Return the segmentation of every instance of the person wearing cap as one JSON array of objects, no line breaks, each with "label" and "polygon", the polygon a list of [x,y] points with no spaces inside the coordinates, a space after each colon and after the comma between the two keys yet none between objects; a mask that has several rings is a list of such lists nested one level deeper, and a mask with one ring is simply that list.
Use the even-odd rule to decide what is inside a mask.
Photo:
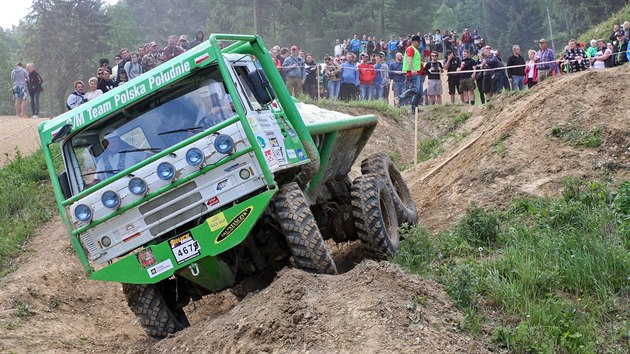
[{"label": "person wearing cap", "polygon": [[158,66],[162,63],[162,59],[158,51],[157,42],[153,41],[149,43],[149,51],[142,57],[141,64],[143,68],[143,72],[146,72]]},{"label": "person wearing cap", "polygon": [[189,42],[187,36],[184,34],[179,37],[179,45],[185,51],[189,49]]},{"label": "person wearing cap", "polygon": [[585,51],[587,56],[589,59],[594,57],[595,55],[599,50],[599,48],[597,44],[597,40],[595,39],[591,39],[590,43],[590,47]]},{"label": "person wearing cap", "polygon": [[163,53],[165,61],[167,61],[183,53],[184,53],[184,49],[180,46],[178,44],[178,37],[174,35],[170,35],[168,38],[168,45],[163,49]]},{"label": "person wearing cap", "polygon": [[617,44],[616,49],[616,53],[615,57],[614,62],[616,66],[622,65],[628,61],[627,53],[628,49],[628,40],[625,36],[625,32],[621,31],[616,34]]},{"label": "person wearing cap", "polygon": [[385,53],[380,52],[375,55],[375,63],[374,67],[376,75],[374,81],[373,99],[387,99],[387,95],[389,91],[389,70],[388,65],[384,62],[385,58]]},{"label": "person wearing cap", "polygon": [[422,75],[422,60],[419,48],[421,39],[419,35],[413,35],[411,38],[411,45],[406,49],[403,61],[403,66],[402,70],[406,73],[407,79],[411,82],[412,88],[403,93],[398,99],[402,100],[413,97],[411,103],[412,113],[415,113],[417,106],[421,103],[421,99],[423,95],[423,89],[424,75]]},{"label": "person wearing cap", "polygon": [[371,99],[374,95],[374,82],[376,75],[375,69],[373,64],[369,62],[368,54],[362,52],[361,57],[361,62],[358,66],[359,78],[359,85],[360,99],[365,101]]},{"label": "person wearing cap", "polygon": [[195,33],[195,39],[189,43],[188,48],[189,49],[191,49],[200,44],[204,41],[205,34],[204,33],[201,29],[198,29]]},{"label": "person wearing cap", "polygon": [[537,53],[536,58],[538,65],[538,82],[541,82],[552,75],[556,69],[556,60],[554,51],[547,46],[547,41],[543,38],[539,40],[540,49]]},{"label": "person wearing cap", "polygon": [[298,54],[298,46],[293,45],[290,51],[290,55],[284,59],[282,66],[283,71],[285,75],[287,88],[293,97],[298,97],[302,95],[302,85],[304,84],[306,77],[305,62]]},{"label": "person wearing cap", "polygon": [[472,50],[472,40],[473,42],[472,36],[468,28],[466,28],[465,30],[464,28],[464,33],[462,35],[461,41],[463,46],[464,46],[464,49],[467,49]]}]

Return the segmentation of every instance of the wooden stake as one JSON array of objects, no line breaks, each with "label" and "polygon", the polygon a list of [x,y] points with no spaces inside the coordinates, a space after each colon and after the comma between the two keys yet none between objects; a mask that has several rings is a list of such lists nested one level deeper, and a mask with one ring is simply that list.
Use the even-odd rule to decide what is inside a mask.
[{"label": "wooden stake", "polygon": [[415,141],[414,146],[415,144],[414,153],[414,165],[417,165],[418,161],[418,109],[419,108],[415,107],[415,116],[414,114],[415,120],[415,125],[414,123],[415,130],[414,128],[415,134]]},{"label": "wooden stake", "polygon": [[437,166],[427,174],[419,180],[423,181],[438,171],[444,166],[450,162],[453,159],[460,153],[466,149],[479,139],[482,135],[483,137],[484,132],[483,132],[469,142],[454,153],[448,158]]}]

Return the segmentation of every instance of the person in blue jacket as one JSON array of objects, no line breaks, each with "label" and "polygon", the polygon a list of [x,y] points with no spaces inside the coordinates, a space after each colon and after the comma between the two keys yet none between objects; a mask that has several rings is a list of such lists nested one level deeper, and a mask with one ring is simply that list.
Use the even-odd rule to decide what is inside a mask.
[{"label": "person in blue jacket", "polygon": [[341,86],[339,96],[339,100],[347,101],[356,99],[356,92],[359,85],[359,76],[358,69],[355,62],[355,57],[353,53],[348,53],[346,57],[348,59],[341,63]]}]

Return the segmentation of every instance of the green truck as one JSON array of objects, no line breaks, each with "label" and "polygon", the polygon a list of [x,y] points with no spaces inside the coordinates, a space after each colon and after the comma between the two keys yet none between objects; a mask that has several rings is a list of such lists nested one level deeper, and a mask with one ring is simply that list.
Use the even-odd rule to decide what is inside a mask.
[{"label": "green truck", "polygon": [[[416,208],[405,183],[393,163],[383,154],[376,154],[361,162],[362,175],[353,181],[348,174],[378,122],[373,115],[355,117],[300,103],[291,97],[261,38],[253,35],[214,35],[206,42],[127,83],[39,126],[40,137],[60,215],[68,228],[71,241],[90,279],[122,283],[126,299],[148,336],[159,339],[189,326],[184,307],[192,300],[230,288],[238,297],[269,284],[278,270],[290,265],[312,272],[334,274],[338,271],[326,245],[360,239],[376,258],[393,253],[399,245],[398,225],[417,222]],[[58,144],[63,164],[54,162]],[[218,41],[229,43],[223,50]]]}]

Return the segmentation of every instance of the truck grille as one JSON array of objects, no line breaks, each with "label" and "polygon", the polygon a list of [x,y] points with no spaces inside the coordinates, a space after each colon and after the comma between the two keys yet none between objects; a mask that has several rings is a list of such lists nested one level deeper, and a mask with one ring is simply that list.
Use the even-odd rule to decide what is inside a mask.
[{"label": "truck grille", "polygon": [[185,184],[174,190],[151,201],[143,205],[139,208],[140,214],[144,215],[160,207],[165,204],[182,196],[196,189],[198,187],[194,181],[189,183]]},{"label": "truck grille", "polygon": [[[204,204],[200,204],[187,211],[177,215],[175,215],[171,218],[160,223],[153,227],[149,230],[152,235],[156,236],[165,231],[169,230],[179,224],[189,219],[191,219],[206,212],[209,208]],[[185,204],[190,206],[190,203]],[[178,205],[177,203],[172,206]]]},{"label": "truck grille", "polygon": [[81,240],[82,243],[87,250],[89,254],[89,259],[93,259],[97,258],[100,254],[100,252],[96,244],[92,238],[89,233],[85,233],[80,236]]}]

